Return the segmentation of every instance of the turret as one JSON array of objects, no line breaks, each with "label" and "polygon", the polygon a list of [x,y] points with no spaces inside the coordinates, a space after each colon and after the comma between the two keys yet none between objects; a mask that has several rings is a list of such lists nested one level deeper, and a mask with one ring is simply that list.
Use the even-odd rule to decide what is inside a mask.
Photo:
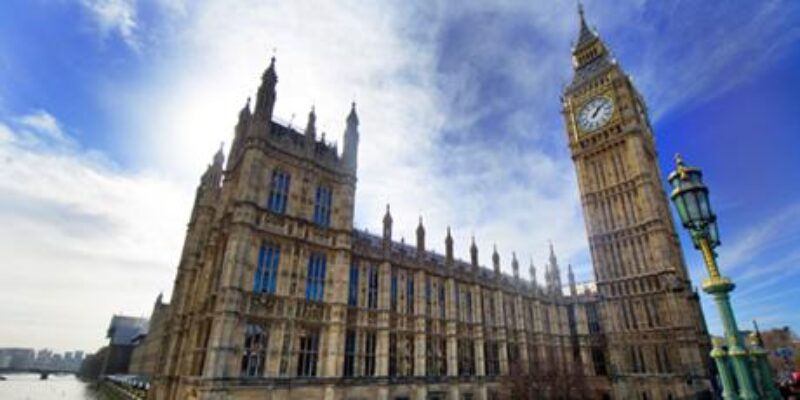
[{"label": "turret", "polygon": [[479,265],[478,258],[478,249],[476,245],[475,238],[476,237],[472,236],[470,250],[471,266],[472,264],[473,269],[477,269]]},{"label": "turret", "polygon": [[276,90],[277,76],[275,68],[275,57],[272,57],[269,66],[262,75],[262,82],[257,93],[254,116],[257,121],[264,122],[269,124],[272,118],[276,97]]},{"label": "turret", "polygon": [[342,157],[345,166],[355,175],[357,168],[357,158],[359,139],[358,125],[359,123],[358,117],[356,111],[356,105],[354,101],[351,106],[351,110],[346,120],[346,127],[344,135],[344,143]]},{"label": "turret", "polygon": [[235,128],[234,137],[229,154],[228,166],[227,167],[229,170],[233,168],[233,165],[237,162],[244,144],[246,134],[249,128],[252,117],[252,114],[250,110],[250,97],[248,97],[245,105],[240,112],[237,124]]},{"label": "turret", "polygon": [[512,252],[512,266],[513,274],[515,279],[518,280],[520,279],[519,272],[519,263],[517,259],[516,254],[515,252]]},{"label": "turret", "polygon": [[221,144],[219,149],[215,154],[213,158],[212,164],[208,165],[206,172],[202,176],[200,186],[198,189],[198,193],[207,191],[211,189],[219,189],[221,182],[223,170],[223,166],[225,157],[223,151],[224,144]]},{"label": "turret", "polygon": [[383,238],[385,242],[391,242],[392,236],[392,225],[393,221],[390,212],[390,206],[388,203],[386,206],[386,211],[383,220]]},{"label": "turret", "polygon": [[445,249],[446,261],[448,265],[452,265],[454,260],[453,251],[453,239],[451,235],[451,230],[449,226],[447,228],[447,234],[445,240]]},{"label": "turret", "polygon": [[416,230],[417,248],[418,257],[420,258],[424,255],[425,249],[425,229],[424,229],[422,217],[420,215],[418,226]]},{"label": "turret", "polygon": [[536,269],[532,258],[531,257],[529,269],[529,273],[533,288],[534,288],[534,292],[536,292],[538,288],[538,284],[536,274]]},{"label": "turret", "polygon": [[493,252],[492,257],[493,267],[495,274],[499,277],[501,273],[500,268],[500,258],[498,253],[497,250],[496,243],[493,247]]},{"label": "turret", "polygon": [[312,154],[315,150],[316,136],[316,121],[315,108],[312,106],[308,116],[308,121],[304,133],[307,147]]}]

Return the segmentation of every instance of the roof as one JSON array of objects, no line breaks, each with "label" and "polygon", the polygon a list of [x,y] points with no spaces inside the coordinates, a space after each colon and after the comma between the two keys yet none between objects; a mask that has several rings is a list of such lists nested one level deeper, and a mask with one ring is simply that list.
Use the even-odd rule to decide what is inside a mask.
[{"label": "roof", "polygon": [[106,337],[110,339],[110,344],[128,345],[133,344],[134,339],[138,336],[147,333],[149,328],[149,320],[146,318],[134,317],[119,315],[113,315]]}]

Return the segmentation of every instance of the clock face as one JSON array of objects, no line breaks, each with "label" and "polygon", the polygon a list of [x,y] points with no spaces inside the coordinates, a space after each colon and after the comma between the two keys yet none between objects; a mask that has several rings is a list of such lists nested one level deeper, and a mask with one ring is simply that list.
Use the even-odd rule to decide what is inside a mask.
[{"label": "clock face", "polygon": [[614,106],[612,101],[609,97],[603,96],[598,96],[584,104],[578,113],[578,125],[581,130],[586,131],[594,130],[603,126],[610,120],[614,110]]}]

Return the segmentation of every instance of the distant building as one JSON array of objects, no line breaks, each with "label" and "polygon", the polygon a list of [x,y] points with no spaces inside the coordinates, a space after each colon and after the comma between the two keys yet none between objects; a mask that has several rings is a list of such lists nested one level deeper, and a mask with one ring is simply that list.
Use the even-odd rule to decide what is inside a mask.
[{"label": "distant building", "polygon": [[35,350],[28,348],[0,348],[0,368],[15,370],[27,370],[32,368],[35,360]]},{"label": "distant building", "polygon": [[164,338],[164,327],[168,314],[169,304],[162,303],[162,295],[158,295],[150,319],[149,328],[147,332],[134,338],[134,348],[131,358],[129,370],[130,373],[144,376],[151,376],[156,372],[156,368],[162,359],[160,350],[162,342]]},{"label": "distant building", "polygon": [[101,371],[101,375],[121,374],[128,373],[131,357],[134,347],[134,340],[140,336],[146,334],[149,324],[148,319],[144,318],[117,315],[113,316],[108,330],[107,337],[109,340],[108,350],[103,361]]}]

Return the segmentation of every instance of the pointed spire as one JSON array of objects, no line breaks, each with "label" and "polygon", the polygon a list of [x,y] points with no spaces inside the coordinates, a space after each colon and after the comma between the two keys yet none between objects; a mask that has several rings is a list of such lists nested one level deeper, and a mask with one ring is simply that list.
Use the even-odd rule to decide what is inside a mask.
[{"label": "pointed spire", "polygon": [[348,126],[358,126],[359,122],[359,121],[356,110],[356,104],[354,100],[351,104],[351,109],[347,117],[347,122]]},{"label": "pointed spire", "polygon": [[422,215],[419,218],[419,223],[416,231],[417,243],[417,247],[418,255],[422,255],[425,250],[425,228],[424,230]]},{"label": "pointed spire", "polygon": [[309,113],[306,128],[305,130],[306,140],[313,143],[316,141],[316,119],[315,108],[313,104]]},{"label": "pointed spire", "polygon": [[447,226],[447,232],[445,240],[446,259],[448,263],[452,263],[453,259],[453,239],[451,234],[451,230],[450,226]]},{"label": "pointed spire", "polygon": [[220,145],[219,149],[215,155],[214,156],[213,166],[217,167],[221,168],[224,162],[225,157],[223,149],[224,147],[224,142],[221,142]]},{"label": "pointed spire", "polygon": [[277,82],[277,77],[275,65],[276,61],[276,57],[273,55],[270,59],[270,63],[268,67],[264,72],[262,76],[262,81],[267,82]]},{"label": "pointed spire", "polygon": [[383,236],[384,240],[389,241],[391,240],[392,232],[392,219],[390,211],[390,206],[388,203],[386,206],[386,211],[383,220]]},{"label": "pointed spire", "polygon": [[275,68],[275,59],[274,55],[271,59],[269,67],[265,71],[262,76],[262,82],[257,93],[254,115],[258,117],[257,120],[269,123],[271,120],[276,97],[275,89],[277,81],[277,76]]},{"label": "pointed spire", "polygon": [[516,254],[515,252],[512,252],[512,267],[515,279],[519,279],[519,263],[517,259]]},{"label": "pointed spire", "polygon": [[475,236],[473,235],[471,239],[470,253],[471,259],[471,263],[474,268],[478,268],[478,249],[475,240]]},{"label": "pointed spire", "polygon": [[344,163],[348,170],[355,174],[357,167],[357,157],[359,138],[358,127],[359,121],[356,112],[356,103],[352,102],[350,112],[346,119],[346,127],[344,135],[344,143],[342,157]]},{"label": "pointed spire", "polygon": [[500,275],[500,258],[498,253],[496,244],[494,244],[493,247],[493,252],[492,256],[493,268],[496,274]]},{"label": "pointed spire", "polygon": [[245,105],[240,112],[239,116],[239,120],[240,122],[248,120],[251,116],[250,105],[251,99],[248,95],[247,100]]},{"label": "pointed spire", "polygon": [[580,22],[580,28],[578,40],[575,47],[577,48],[589,42],[597,37],[596,33],[590,29],[586,21],[582,2],[578,2],[578,10]]},{"label": "pointed spire", "polygon": [[536,268],[533,261],[533,258],[530,259],[529,273],[531,281],[534,287],[534,289],[537,285]]}]

